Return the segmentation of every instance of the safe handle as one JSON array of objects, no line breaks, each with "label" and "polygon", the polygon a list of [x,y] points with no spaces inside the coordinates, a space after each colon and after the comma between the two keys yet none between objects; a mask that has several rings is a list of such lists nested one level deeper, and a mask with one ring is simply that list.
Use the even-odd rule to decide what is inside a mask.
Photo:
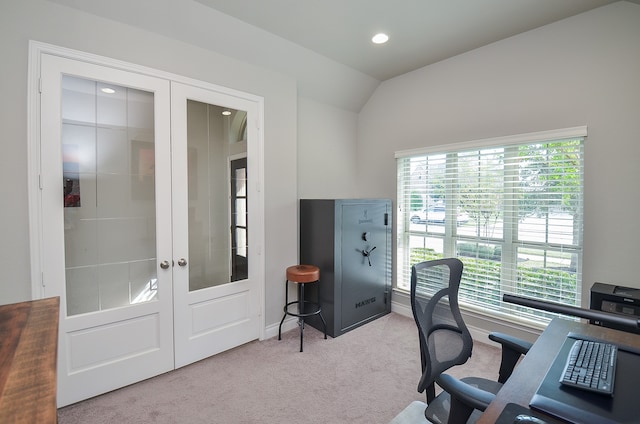
[{"label": "safe handle", "polygon": [[366,257],[368,261],[369,266],[372,266],[370,258],[370,254],[376,249],[376,246],[375,246],[370,250],[363,249],[362,253],[364,257]]}]

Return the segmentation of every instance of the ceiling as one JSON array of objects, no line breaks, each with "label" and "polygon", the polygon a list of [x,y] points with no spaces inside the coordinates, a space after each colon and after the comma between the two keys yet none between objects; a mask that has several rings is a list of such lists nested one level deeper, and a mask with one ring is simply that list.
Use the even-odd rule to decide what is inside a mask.
[{"label": "ceiling", "polygon": [[[618,0],[232,0],[196,0],[202,4],[283,38],[363,73],[382,81],[471,50],[613,2]],[[391,37],[385,45],[375,45],[369,40],[376,32],[385,32]],[[632,1],[640,4],[640,0]]]}]

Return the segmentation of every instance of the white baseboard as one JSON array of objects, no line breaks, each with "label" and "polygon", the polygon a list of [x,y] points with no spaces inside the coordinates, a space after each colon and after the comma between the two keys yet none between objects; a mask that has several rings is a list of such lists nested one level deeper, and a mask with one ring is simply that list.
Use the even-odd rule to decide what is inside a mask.
[{"label": "white baseboard", "polygon": [[[264,334],[264,339],[268,339],[273,337],[277,337],[280,324],[279,322],[266,326]],[[289,317],[282,323],[282,331],[283,333],[298,327],[298,317]]]},{"label": "white baseboard", "polygon": [[413,314],[410,306],[402,303],[398,302],[392,300],[391,305],[391,311],[399,314],[400,315],[408,317],[413,319]]}]

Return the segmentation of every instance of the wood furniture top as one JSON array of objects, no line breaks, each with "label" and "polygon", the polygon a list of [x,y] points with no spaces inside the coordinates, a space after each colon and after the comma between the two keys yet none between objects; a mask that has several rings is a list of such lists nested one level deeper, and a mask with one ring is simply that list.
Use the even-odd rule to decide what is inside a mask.
[{"label": "wood furniture top", "polygon": [[56,391],[57,387],[57,357],[59,310],[59,298],[55,297],[0,306],[0,423],[57,423]]},{"label": "wood furniture top", "polygon": [[547,327],[498,393],[495,399],[481,416],[476,424],[494,424],[506,405],[510,403],[515,403],[528,408],[529,403],[550,368],[562,345],[568,333],[573,332],[606,340],[615,343],[640,348],[640,335],[611,329],[594,325],[559,318],[555,318]]}]

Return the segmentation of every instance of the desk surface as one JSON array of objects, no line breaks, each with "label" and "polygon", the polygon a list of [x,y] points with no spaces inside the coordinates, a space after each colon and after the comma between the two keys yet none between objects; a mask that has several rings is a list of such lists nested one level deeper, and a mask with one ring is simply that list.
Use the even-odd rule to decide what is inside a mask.
[{"label": "desk surface", "polygon": [[583,323],[556,318],[549,325],[540,336],[531,349],[502,388],[494,400],[476,423],[481,424],[494,424],[507,403],[514,403],[527,407],[529,403],[553,362],[569,332],[574,332],[610,341],[616,343],[640,348],[640,336],[634,334]]},{"label": "desk surface", "polygon": [[0,306],[0,423],[57,423],[56,387],[57,383],[56,379],[59,309],[59,298],[52,298]]}]

